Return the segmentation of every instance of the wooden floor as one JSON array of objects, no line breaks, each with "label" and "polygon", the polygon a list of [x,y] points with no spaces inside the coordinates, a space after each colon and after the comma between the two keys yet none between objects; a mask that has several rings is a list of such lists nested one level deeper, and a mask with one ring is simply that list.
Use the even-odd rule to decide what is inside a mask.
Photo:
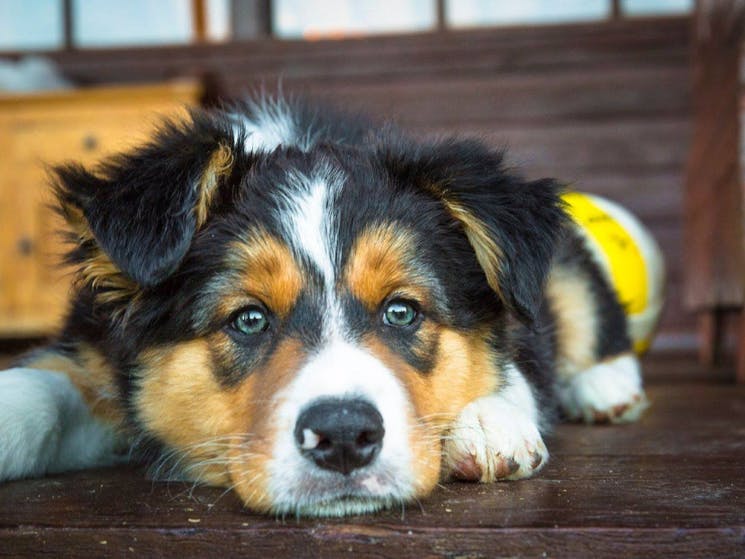
[{"label": "wooden floor", "polygon": [[245,513],[234,496],[217,489],[146,481],[142,471],[130,468],[95,471],[0,485],[0,557],[234,557],[321,557],[350,554],[358,558],[395,556],[423,558],[540,557],[745,557],[745,389],[714,381],[661,382],[648,390],[654,406],[637,425],[596,427],[561,425],[549,443],[553,460],[536,479],[487,485],[456,483],[446,484],[421,504],[372,516],[327,521],[268,518]]}]

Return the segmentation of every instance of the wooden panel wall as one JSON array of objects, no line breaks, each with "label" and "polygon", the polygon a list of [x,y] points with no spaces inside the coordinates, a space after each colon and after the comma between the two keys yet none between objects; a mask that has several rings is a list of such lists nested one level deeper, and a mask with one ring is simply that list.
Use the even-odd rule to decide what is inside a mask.
[{"label": "wooden panel wall", "polygon": [[576,183],[578,188],[604,194],[629,206],[650,226],[664,247],[670,272],[669,299],[657,348],[689,348],[693,345],[694,319],[682,310],[681,264],[683,257],[681,228],[683,171],[688,147],[691,104],[690,71],[690,24],[687,17],[613,22],[600,24],[480,30],[314,42],[290,41],[265,41],[173,48],[66,52],[53,54],[68,74],[82,83],[158,80],[180,76],[209,74],[227,96],[235,96],[263,86],[274,91],[280,81],[285,92],[307,92],[396,119],[419,134],[463,133],[481,135],[494,145],[511,147],[511,160],[532,176],[554,176]]}]

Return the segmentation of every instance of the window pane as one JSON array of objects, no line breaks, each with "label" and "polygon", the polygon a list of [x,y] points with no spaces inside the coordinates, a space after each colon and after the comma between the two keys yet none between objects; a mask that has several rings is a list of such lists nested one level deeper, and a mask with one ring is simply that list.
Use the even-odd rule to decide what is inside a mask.
[{"label": "window pane", "polygon": [[295,38],[299,37],[312,38],[322,36],[336,36],[428,30],[434,28],[436,21],[434,0],[275,0],[273,4],[273,19],[274,31],[277,36]]},{"label": "window pane", "polygon": [[60,47],[63,41],[62,4],[61,0],[1,0],[0,5],[0,49],[5,50],[50,49]]},{"label": "window pane", "polygon": [[691,11],[693,6],[693,0],[622,0],[622,9],[625,14],[634,15],[648,15],[686,13]]},{"label": "window pane", "polygon": [[77,46],[111,46],[184,43],[192,40],[192,25],[191,2],[187,0],[130,0],[122,1],[100,0],[73,0],[74,42]]},{"label": "window pane", "polygon": [[523,0],[519,1],[511,0],[446,0],[446,18],[450,26],[457,27],[515,24],[551,23],[605,19],[610,15],[610,0]]},{"label": "window pane", "polygon": [[230,0],[207,0],[207,36],[209,40],[216,41],[224,41],[229,39],[231,35],[230,16]]}]

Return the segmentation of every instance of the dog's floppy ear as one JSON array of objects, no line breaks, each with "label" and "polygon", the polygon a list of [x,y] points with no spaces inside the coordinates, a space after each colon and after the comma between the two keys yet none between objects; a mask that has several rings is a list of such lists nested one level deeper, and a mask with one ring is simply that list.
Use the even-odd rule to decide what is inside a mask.
[{"label": "dog's floppy ear", "polygon": [[537,312],[544,283],[556,244],[566,220],[560,197],[560,185],[551,179],[527,181],[508,172],[505,168],[501,152],[491,150],[476,140],[446,140],[431,145],[388,148],[385,157],[387,167],[397,180],[426,191],[441,201],[448,213],[460,224],[472,247],[488,283],[506,306],[525,322],[532,322]]},{"label": "dog's floppy ear", "polygon": [[194,116],[192,121],[181,123],[165,122],[151,143],[130,153],[113,158],[91,173],[79,165],[67,165],[55,169],[56,189],[60,212],[65,217],[78,245],[72,259],[82,265],[83,274],[93,285],[113,289],[120,289],[134,282],[136,286],[148,288],[160,284],[174,272],[185,255],[195,233],[207,220],[208,210],[221,182],[230,174],[233,161],[232,145],[221,131],[204,118]]}]

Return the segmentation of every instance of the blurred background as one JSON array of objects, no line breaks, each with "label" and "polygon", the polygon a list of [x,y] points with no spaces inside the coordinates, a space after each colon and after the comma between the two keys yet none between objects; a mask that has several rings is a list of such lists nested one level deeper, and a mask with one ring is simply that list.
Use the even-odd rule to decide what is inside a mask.
[{"label": "blurred background", "polygon": [[47,207],[49,198],[43,164],[72,158],[88,163],[142,140],[160,114],[182,114],[184,104],[210,105],[260,89],[309,94],[395,120],[421,137],[449,133],[478,135],[494,146],[509,148],[509,161],[531,177],[552,176],[625,204],[649,226],[663,247],[669,270],[668,301],[652,354],[699,357],[684,362],[711,365],[739,359],[745,380],[745,357],[739,355],[743,293],[743,253],[740,136],[743,1],[733,0],[273,0],[0,0],[0,344],[51,335],[64,311],[70,276],[54,264],[62,250],[54,232],[60,225]]}]

